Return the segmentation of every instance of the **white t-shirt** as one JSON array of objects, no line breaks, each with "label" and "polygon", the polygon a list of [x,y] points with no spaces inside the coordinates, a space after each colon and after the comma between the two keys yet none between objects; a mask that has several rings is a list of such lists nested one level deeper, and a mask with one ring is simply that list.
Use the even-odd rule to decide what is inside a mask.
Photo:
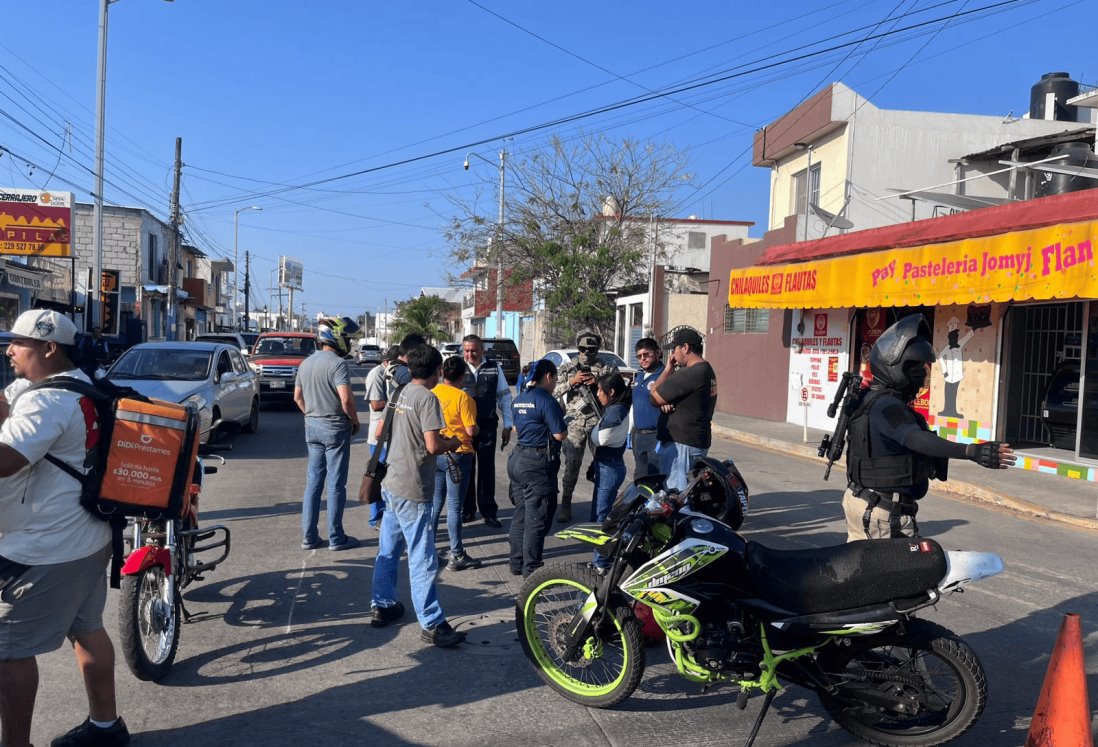
[{"label": "white t-shirt", "polygon": [[[365,381],[365,398],[368,404],[371,400],[380,400],[387,401],[386,369],[383,363],[374,367],[368,374]],[[377,439],[375,435],[377,422],[385,416],[385,409],[376,412],[371,409],[369,418],[368,437],[368,444],[377,444]]]},{"label": "white t-shirt", "polygon": [[[6,400],[12,404],[9,416],[0,427],[0,442],[13,448],[28,460],[28,466],[11,476],[0,479],[0,556],[25,565],[55,564],[81,559],[97,552],[110,542],[109,524],[89,514],[79,503],[81,486],[74,478],[43,458],[48,453],[84,472],[87,431],[79,394],[57,389],[38,390],[19,396],[32,382],[20,378],[5,389]],[[90,381],[80,370],[72,370],[58,375]]]}]

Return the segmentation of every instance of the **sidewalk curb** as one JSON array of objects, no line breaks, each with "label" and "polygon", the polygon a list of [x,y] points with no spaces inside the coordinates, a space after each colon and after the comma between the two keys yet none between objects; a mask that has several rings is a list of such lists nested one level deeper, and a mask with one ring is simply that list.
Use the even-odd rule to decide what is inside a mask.
[{"label": "sidewalk curb", "polygon": [[[1013,496],[992,492],[981,486],[954,480],[936,484],[933,489],[971,502],[989,504],[1031,516],[1090,530],[1098,530],[1098,518],[1086,518],[1049,510],[1042,506]],[[807,459],[822,465],[822,459],[818,456],[816,447],[764,436],[713,424],[712,432],[716,436]]]}]

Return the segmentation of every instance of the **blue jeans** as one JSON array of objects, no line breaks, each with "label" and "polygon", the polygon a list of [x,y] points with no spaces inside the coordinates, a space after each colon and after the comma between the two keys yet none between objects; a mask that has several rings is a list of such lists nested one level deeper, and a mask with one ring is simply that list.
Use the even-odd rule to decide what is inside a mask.
[{"label": "blue jeans", "polygon": [[329,546],[339,545],[346,541],[342,520],[346,502],[346,485],[348,474],[351,437],[351,427],[349,422],[339,428],[320,419],[306,417],[305,422],[305,435],[308,452],[307,481],[303,497],[302,516],[303,541],[308,544],[318,540],[318,525],[321,497],[326,481],[328,489],[327,516]]},{"label": "blue jeans", "polygon": [[452,455],[461,470],[461,483],[456,483],[451,480],[448,471],[449,461],[446,455],[438,455],[433,498],[433,512],[432,521],[433,533],[437,538],[438,528],[444,503],[447,510],[447,527],[452,557],[464,552],[461,535],[463,503],[473,464],[473,453],[458,453]]},{"label": "blue jeans", "polygon": [[701,448],[673,442],[662,442],[659,447],[661,472],[667,476],[665,485],[667,489],[681,491],[685,489],[689,481],[688,475],[696,460],[707,455],[708,449]]},{"label": "blue jeans", "polygon": [[[370,515],[368,520],[369,526],[375,528],[379,527],[384,511],[384,501],[377,502],[379,503],[370,504]],[[377,444],[369,444],[369,449],[371,458],[375,451]],[[381,455],[380,459],[383,463],[387,456],[387,448]]]},{"label": "blue jeans", "polygon": [[[596,457],[594,461],[595,475],[593,498],[591,505],[590,521],[601,523],[608,515],[617,496],[618,491],[623,483],[626,475],[626,467],[623,457],[614,458]],[[610,560],[596,552],[593,557],[593,563],[596,567],[609,568],[612,564]]]},{"label": "blue jeans", "polygon": [[445,620],[438,598],[435,581],[438,565],[431,530],[432,504],[425,502],[410,501],[394,495],[382,487],[382,495],[386,508],[382,521],[372,584],[372,607],[389,607],[396,604],[396,588],[400,556],[407,546],[410,588],[413,607],[421,628],[432,629]]}]

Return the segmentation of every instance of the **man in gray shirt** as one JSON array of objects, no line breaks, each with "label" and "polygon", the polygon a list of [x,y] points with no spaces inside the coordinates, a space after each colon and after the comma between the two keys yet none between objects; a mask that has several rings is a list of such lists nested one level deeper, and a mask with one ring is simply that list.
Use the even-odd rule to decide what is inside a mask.
[{"label": "man in gray shirt", "polygon": [[300,365],[294,391],[294,401],[305,416],[305,436],[309,455],[302,511],[303,549],[312,550],[324,544],[317,534],[321,495],[326,479],[328,483],[328,548],[335,552],[359,546],[358,540],[344,533],[342,521],[345,504],[351,439],[360,426],[352,391],[349,367],[344,357],[350,352],[350,335],[358,330],[358,326],[351,318],[323,318],[318,321],[317,352],[305,359]]},{"label": "man in gray shirt", "polygon": [[404,606],[396,598],[397,567],[403,550],[407,545],[410,589],[414,610],[421,627],[421,640],[440,647],[454,646],[464,641],[465,633],[455,631],[446,620],[438,599],[435,578],[439,566],[435,550],[432,517],[436,456],[460,448],[461,440],[440,435],[444,422],[440,402],[431,390],[437,383],[441,372],[442,356],[435,348],[423,344],[406,353],[411,380],[394,399],[395,410],[388,459],[388,470],[382,484],[382,495],[386,507],[382,521],[372,587],[372,627],[384,627],[403,616]]}]

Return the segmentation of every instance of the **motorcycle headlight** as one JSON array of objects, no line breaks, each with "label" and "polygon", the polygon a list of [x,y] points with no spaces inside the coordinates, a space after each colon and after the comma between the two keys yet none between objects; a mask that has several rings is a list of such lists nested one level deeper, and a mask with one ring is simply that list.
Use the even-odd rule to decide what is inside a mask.
[{"label": "motorcycle headlight", "polygon": [[181,403],[185,406],[192,406],[199,411],[205,408],[208,404],[207,400],[201,393],[196,393],[184,399]]}]

